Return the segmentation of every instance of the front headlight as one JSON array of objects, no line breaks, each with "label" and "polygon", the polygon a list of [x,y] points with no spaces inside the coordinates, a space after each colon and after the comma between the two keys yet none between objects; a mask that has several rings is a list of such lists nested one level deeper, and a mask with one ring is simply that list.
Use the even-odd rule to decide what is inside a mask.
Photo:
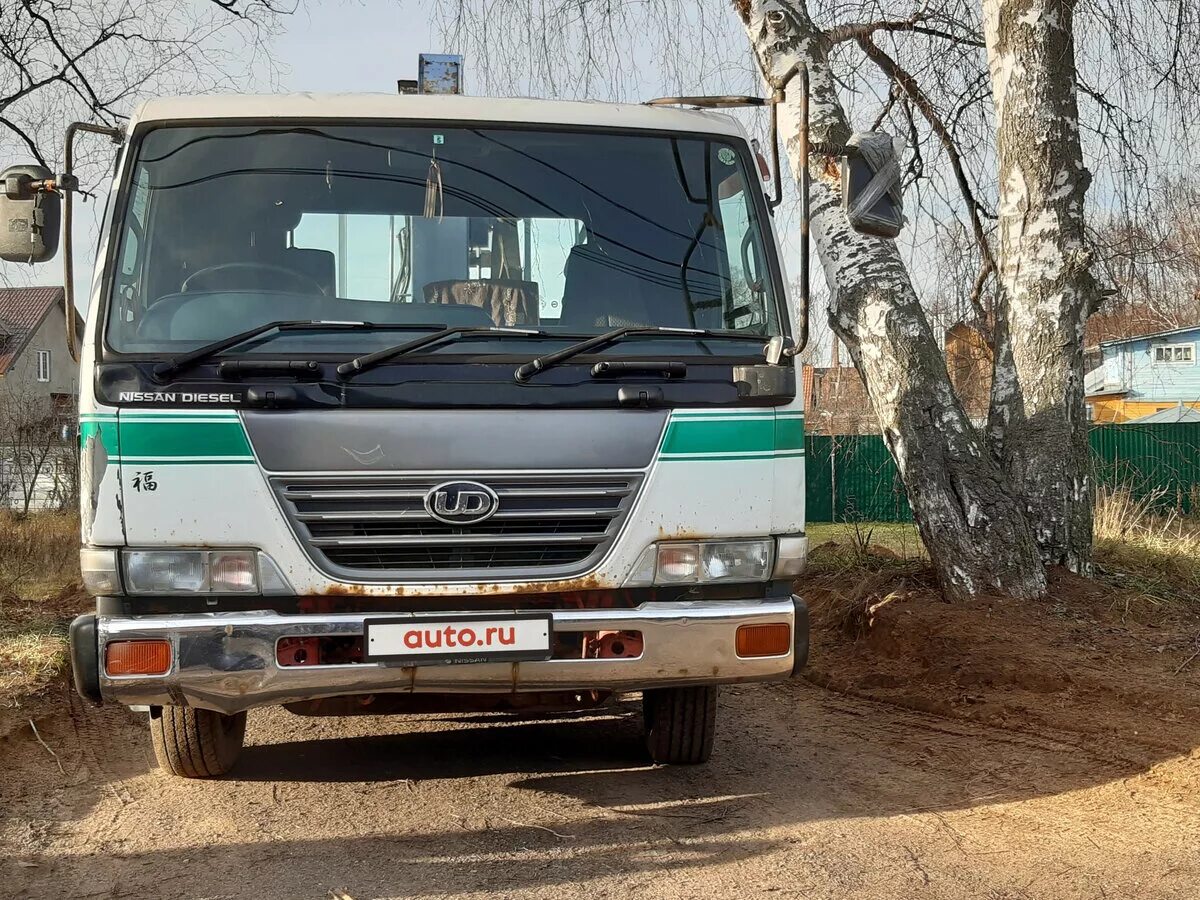
[{"label": "front headlight", "polygon": [[756,540],[679,542],[664,542],[652,545],[643,553],[626,582],[626,586],[637,586],[766,581],[771,571],[772,540]]},{"label": "front headlight", "polygon": [[129,593],[140,593],[205,592],[208,585],[206,554],[200,552],[178,551],[135,551],[124,554],[125,570],[125,582]]},{"label": "front headlight", "polygon": [[266,554],[251,550],[134,550],[123,552],[125,586],[128,594],[268,594],[287,593],[290,589],[275,563]]},{"label": "front headlight", "polygon": [[770,572],[771,550],[771,541],[744,541],[739,542],[712,542],[701,544],[701,560],[700,581],[708,583],[727,581],[764,581]]}]

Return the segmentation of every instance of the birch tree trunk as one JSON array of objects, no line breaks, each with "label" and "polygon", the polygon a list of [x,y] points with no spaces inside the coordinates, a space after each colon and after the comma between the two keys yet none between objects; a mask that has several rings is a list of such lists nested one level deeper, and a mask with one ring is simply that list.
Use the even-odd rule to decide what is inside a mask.
[{"label": "birch tree trunk", "polygon": [[[951,386],[944,360],[895,243],[854,232],[841,208],[837,159],[815,155],[806,161],[796,152],[800,120],[798,91],[792,90],[779,115],[793,172],[808,164],[813,175],[811,229],[830,289],[830,325],[851,353],[902,479],[919,528],[946,597],[956,599],[991,593],[1017,598],[1033,598],[1045,594],[1045,574],[1020,505],[1009,495],[1002,470],[971,424]],[[812,23],[803,0],[733,0],[764,71],[777,78],[798,61],[808,63],[811,85],[811,141],[842,145],[851,134],[828,63],[826,38]]]},{"label": "birch tree trunk", "polygon": [[983,0],[985,34],[997,121],[1000,190],[999,261],[1004,319],[993,385],[992,439],[1015,494],[1020,498],[1044,562],[1087,573],[1091,560],[1093,485],[1084,398],[1083,339],[1086,318],[1099,296],[1085,239],[1084,196],[1091,178],[1081,159],[1073,30],[1074,0]]}]

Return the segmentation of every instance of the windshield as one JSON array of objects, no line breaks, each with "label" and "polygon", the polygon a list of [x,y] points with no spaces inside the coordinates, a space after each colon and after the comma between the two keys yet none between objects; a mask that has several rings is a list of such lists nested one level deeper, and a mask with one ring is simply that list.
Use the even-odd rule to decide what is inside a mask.
[{"label": "windshield", "polygon": [[[780,330],[778,301],[745,144],[717,137],[440,126],[386,126],[161,127],[144,135],[131,175],[108,314],[107,345],[121,353],[179,353],[274,320],[321,320],[444,326],[502,326],[537,329],[564,340],[624,326],[663,326],[739,332],[755,343]],[[364,353],[396,342],[395,330],[334,329],[276,332],[232,349],[228,353]],[[470,352],[514,352],[513,343],[502,336],[476,335]],[[715,352],[698,341],[681,341],[680,353]],[[632,341],[613,352],[636,353],[640,342]],[[459,342],[429,352],[464,351]],[[739,352],[725,341],[715,353]]]}]

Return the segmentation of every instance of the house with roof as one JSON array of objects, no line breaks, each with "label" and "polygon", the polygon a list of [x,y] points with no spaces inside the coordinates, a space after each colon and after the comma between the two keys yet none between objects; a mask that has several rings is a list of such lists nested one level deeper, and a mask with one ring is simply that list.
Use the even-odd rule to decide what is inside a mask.
[{"label": "house with roof", "polygon": [[75,460],[73,451],[79,371],[68,350],[65,334],[65,297],[62,287],[33,287],[25,288],[0,288],[0,506],[24,510],[67,505],[73,492]]},{"label": "house with roof", "polygon": [[854,366],[841,364],[841,343],[835,338],[832,345],[832,365],[826,367],[806,364],[802,367],[802,385],[806,432],[816,435],[845,435],[878,434],[878,423],[860,375]]},{"label": "house with roof", "polygon": [[1124,423],[1177,422],[1200,420],[1200,323],[1189,326],[1102,342],[1086,351],[1085,393],[1090,419],[1097,424]]},{"label": "house with roof", "polygon": [[944,350],[947,369],[953,387],[968,417],[976,427],[986,426],[990,408],[993,361],[993,356],[988,337],[977,322],[962,321],[944,331]]}]

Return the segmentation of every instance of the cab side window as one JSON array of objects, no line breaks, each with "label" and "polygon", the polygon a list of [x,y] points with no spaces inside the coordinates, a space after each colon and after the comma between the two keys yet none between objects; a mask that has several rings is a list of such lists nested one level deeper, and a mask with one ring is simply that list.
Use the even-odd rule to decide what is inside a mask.
[{"label": "cab side window", "polygon": [[728,177],[719,187],[719,207],[723,229],[725,260],[731,288],[725,299],[723,328],[742,329],[765,325],[766,312],[769,307],[767,293],[770,276],[764,265],[764,255],[758,230],[753,224],[754,220],[744,183],[740,175]]},{"label": "cab side window", "polygon": [[149,193],[148,172],[142,168],[136,175],[130,201],[130,208],[121,239],[121,247],[116,275],[115,301],[119,307],[121,319],[126,322],[132,322],[137,318],[144,303],[143,294],[142,264],[145,253],[143,244],[147,218]]}]

